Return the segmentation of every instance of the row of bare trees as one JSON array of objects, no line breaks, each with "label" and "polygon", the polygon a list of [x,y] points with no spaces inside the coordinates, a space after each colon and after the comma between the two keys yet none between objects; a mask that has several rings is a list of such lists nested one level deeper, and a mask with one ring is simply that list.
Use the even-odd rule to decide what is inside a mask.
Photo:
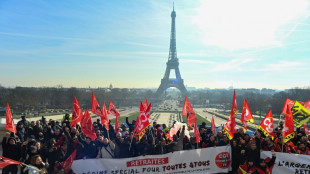
[{"label": "row of bare trees", "polygon": [[[9,102],[12,108],[16,111],[33,110],[45,112],[48,109],[71,109],[74,95],[77,98],[82,108],[91,107],[91,93],[94,92],[101,106],[104,100],[108,105],[109,100],[113,100],[114,104],[118,107],[128,107],[139,106],[139,101],[143,101],[145,97],[155,106],[165,98],[154,98],[155,90],[145,89],[138,89],[118,88],[108,89],[98,88],[94,89],[86,88],[63,88],[62,86],[54,87],[46,87],[34,88],[24,87],[6,88],[0,86],[0,108],[4,108],[7,102]],[[300,101],[308,101],[310,98],[310,88],[296,88],[282,91],[250,89],[236,89],[237,96],[238,110],[242,110],[242,104],[244,99],[246,98],[253,113],[265,113],[270,109],[272,109],[274,113],[280,114],[285,100],[287,98]],[[208,90],[195,90],[188,93],[191,103],[196,107],[202,106],[203,107],[209,106],[216,107],[220,106],[225,109],[230,109],[233,95],[233,90],[219,89],[210,89]],[[184,100],[185,99],[178,97],[181,106]],[[210,100],[208,105],[205,100]]]}]

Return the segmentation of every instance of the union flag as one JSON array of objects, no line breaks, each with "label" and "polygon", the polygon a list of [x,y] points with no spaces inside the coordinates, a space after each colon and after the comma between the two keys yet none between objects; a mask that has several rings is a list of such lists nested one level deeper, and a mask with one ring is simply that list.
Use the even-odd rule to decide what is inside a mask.
[{"label": "union flag", "polygon": [[236,125],[235,116],[237,113],[237,107],[236,94],[234,90],[233,102],[232,103],[232,108],[226,124],[225,125],[224,130],[223,128],[223,133],[225,133],[229,139],[233,139],[234,135],[234,134],[236,131]]},{"label": "union flag", "polygon": [[272,110],[270,109],[263,120],[262,121],[260,125],[259,124],[258,129],[262,131],[263,132],[265,136],[271,136],[273,140],[274,136],[274,122],[272,112]]},{"label": "union flag", "polygon": [[291,139],[294,138],[295,135],[294,128],[293,116],[290,108],[287,105],[287,110],[286,112],[285,119],[282,131],[282,136],[284,137],[284,141],[285,143]]},{"label": "union flag", "polygon": [[187,123],[190,127],[191,126],[196,123],[197,119],[197,118],[193,109],[187,97],[185,97],[185,99],[183,109],[182,115],[187,116]]},{"label": "union flag", "polygon": [[16,134],[17,133],[16,126],[15,126],[11,111],[8,103],[7,102],[6,115],[6,126],[5,128],[10,131]]}]

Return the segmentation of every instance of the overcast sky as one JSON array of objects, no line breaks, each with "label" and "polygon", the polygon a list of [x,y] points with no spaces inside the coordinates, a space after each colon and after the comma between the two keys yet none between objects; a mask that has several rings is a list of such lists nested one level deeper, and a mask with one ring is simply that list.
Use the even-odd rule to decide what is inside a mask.
[{"label": "overcast sky", "polygon": [[[114,87],[158,87],[164,74],[168,58],[172,7],[173,1],[161,0],[113,0],[108,1],[62,0],[45,1],[33,0],[22,1],[18,0],[0,0],[0,84],[6,86],[55,86],[61,84],[66,87],[105,87],[112,83]],[[201,88],[226,88],[232,85],[236,88],[275,88],[280,89],[310,86],[310,1],[304,0],[205,0],[197,1],[175,0],[177,48],[181,74],[185,85]]]}]

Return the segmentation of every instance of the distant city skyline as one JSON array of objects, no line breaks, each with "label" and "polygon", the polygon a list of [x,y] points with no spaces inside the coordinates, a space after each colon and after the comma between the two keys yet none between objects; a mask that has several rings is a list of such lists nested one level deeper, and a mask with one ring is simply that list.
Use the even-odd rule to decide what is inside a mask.
[{"label": "distant city skyline", "polygon": [[[173,1],[157,0],[144,1],[140,0],[116,1],[39,1],[35,0],[23,1],[0,1],[0,85],[12,87],[17,86],[37,87],[62,85],[66,87],[108,87],[111,83],[114,87],[125,88],[158,88],[163,77],[169,53],[169,45],[172,7]],[[176,34],[178,58],[180,63],[179,67],[186,86],[201,88],[227,88],[231,86],[238,88],[258,88],[285,89],[310,86],[308,78],[310,73],[310,1],[306,0],[295,1],[283,0],[268,1],[264,0],[255,1],[237,0],[233,1],[223,0],[216,1],[208,0],[192,1],[174,0],[176,15]]]}]

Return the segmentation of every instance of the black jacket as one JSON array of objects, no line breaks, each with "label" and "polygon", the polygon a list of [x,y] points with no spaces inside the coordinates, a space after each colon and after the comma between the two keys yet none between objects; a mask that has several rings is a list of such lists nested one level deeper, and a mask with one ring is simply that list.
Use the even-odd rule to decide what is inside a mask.
[{"label": "black jacket", "polygon": [[3,137],[2,145],[3,151],[3,156],[17,161],[20,159],[21,155],[21,144],[19,143],[17,143],[13,145],[9,144],[7,137]]}]

